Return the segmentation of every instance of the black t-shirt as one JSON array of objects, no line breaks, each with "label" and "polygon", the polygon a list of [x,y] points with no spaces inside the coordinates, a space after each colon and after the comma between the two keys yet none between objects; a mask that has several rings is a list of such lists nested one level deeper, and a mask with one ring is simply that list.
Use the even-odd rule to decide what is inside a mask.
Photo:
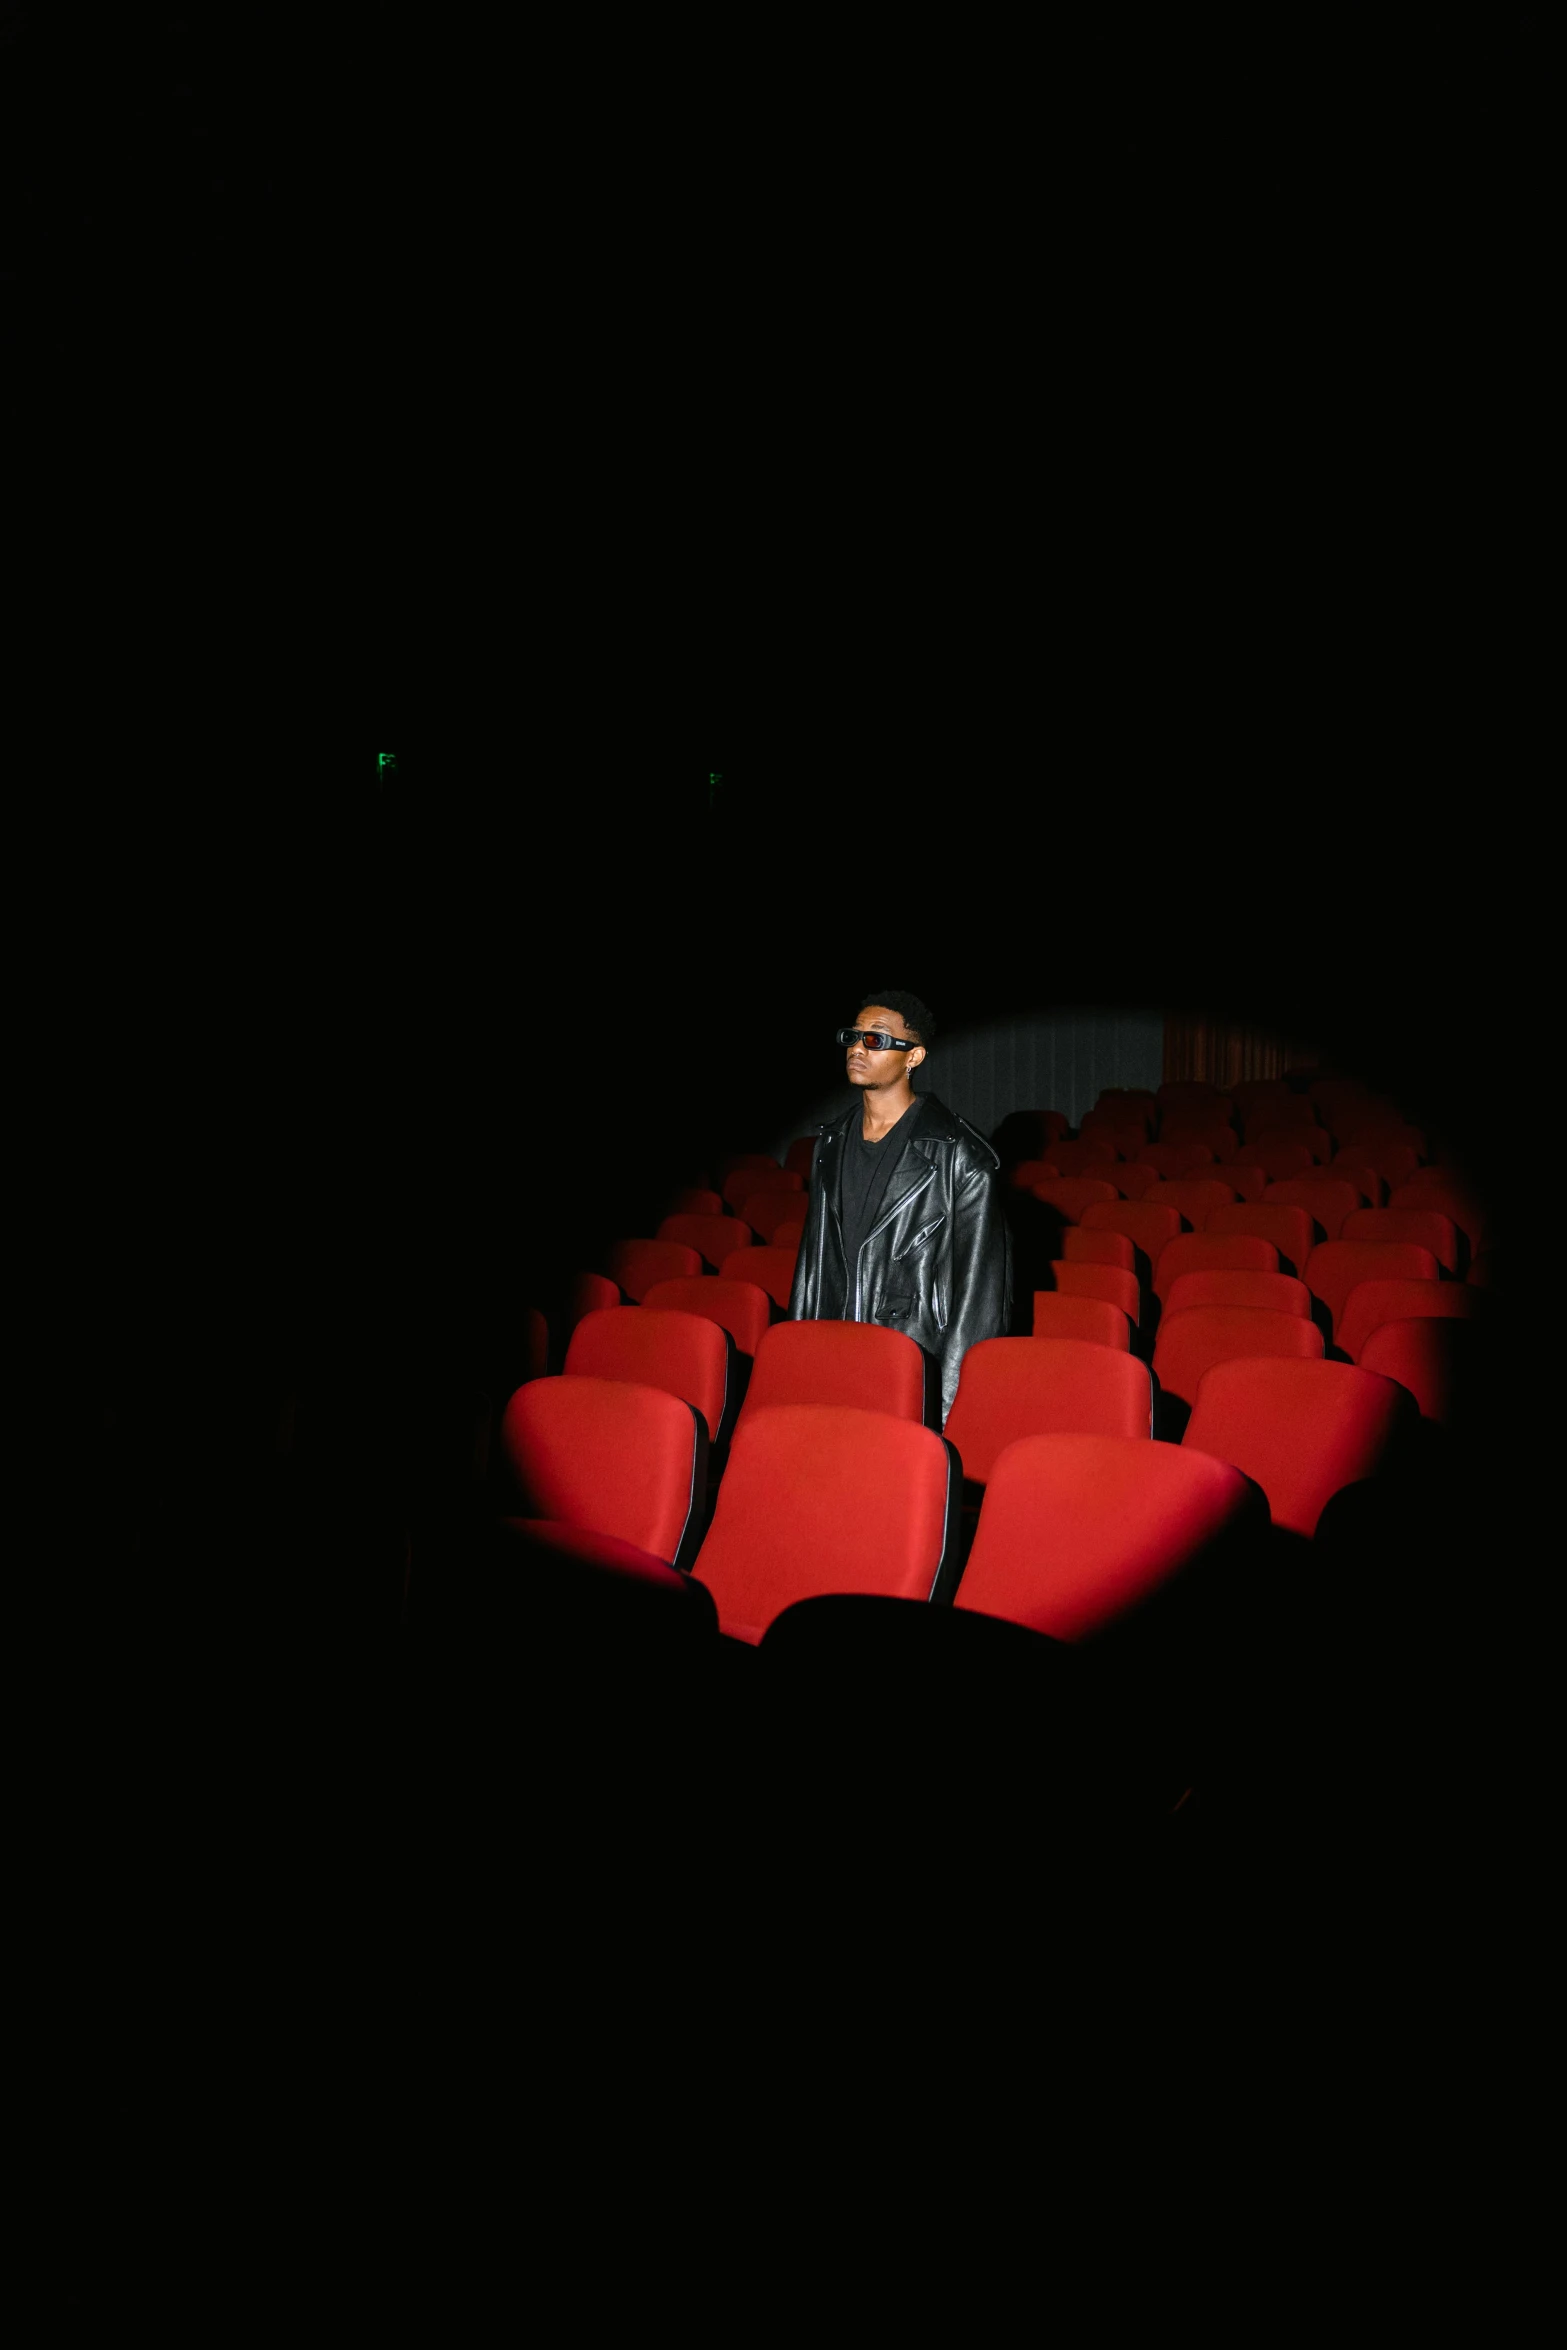
[{"label": "black t-shirt", "polygon": [[852,1124],[843,1155],[840,1182],[840,1201],[848,1281],[848,1304],[852,1310],[856,1259],[859,1247],[878,1221],[888,1180],[918,1119],[918,1098],[885,1136],[874,1142],[865,1141],[859,1122]]}]

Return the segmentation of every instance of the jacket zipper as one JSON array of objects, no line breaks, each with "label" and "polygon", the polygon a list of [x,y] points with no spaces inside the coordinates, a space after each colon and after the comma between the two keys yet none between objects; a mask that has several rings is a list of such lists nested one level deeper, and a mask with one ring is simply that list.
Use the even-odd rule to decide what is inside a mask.
[{"label": "jacket zipper", "polygon": [[937,1170],[933,1163],[926,1176],[902,1195],[883,1219],[862,1241],[857,1252],[855,1274],[854,1320],[861,1321],[861,1263],[864,1247],[894,1220],[909,1200],[919,1195],[934,1178]]}]

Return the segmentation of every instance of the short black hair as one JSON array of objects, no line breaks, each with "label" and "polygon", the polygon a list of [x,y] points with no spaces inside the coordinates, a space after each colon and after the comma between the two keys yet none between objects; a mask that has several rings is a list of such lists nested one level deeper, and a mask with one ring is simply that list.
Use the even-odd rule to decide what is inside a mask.
[{"label": "short black hair", "polygon": [[936,1024],[928,1008],[917,995],[902,989],[884,989],[865,992],[859,999],[859,1008],[882,1006],[897,1013],[908,1033],[928,1050],[935,1042]]}]

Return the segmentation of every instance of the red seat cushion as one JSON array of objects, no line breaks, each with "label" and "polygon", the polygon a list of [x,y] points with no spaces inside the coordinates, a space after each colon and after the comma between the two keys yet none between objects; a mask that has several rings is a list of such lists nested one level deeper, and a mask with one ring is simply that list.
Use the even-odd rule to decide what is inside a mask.
[{"label": "red seat cushion", "polygon": [[713,1594],[723,1632],[754,1644],[784,1607],[827,1592],[861,1592],[928,1601],[950,1559],[951,1530],[956,1518],[948,1446],[933,1431],[908,1419],[843,1407],[795,1404],[741,1415],[713,1520],[696,1562],[696,1576]]},{"label": "red seat cushion", "polygon": [[1152,1390],[1147,1366],[1130,1354],[1089,1342],[1070,1339],[1005,1337],[976,1342],[963,1357],[957,1394],[947,1418],[946,1436],[959,1452],[966,1480],[983,1483],[1004,1446],[1027,1434],[1088,1433],[1150,1438]]},{"label": "red seat cushion", "polygon": [[1129,1615],[1193,1562],[1253,1504],[1244,1477],[1224,1463],[1174,1445],[1106,1435],[1056,1434],[1015,1440],[996,1459],[954,1606],[1005,1618],[1067,1642],[1086,1639]]}]

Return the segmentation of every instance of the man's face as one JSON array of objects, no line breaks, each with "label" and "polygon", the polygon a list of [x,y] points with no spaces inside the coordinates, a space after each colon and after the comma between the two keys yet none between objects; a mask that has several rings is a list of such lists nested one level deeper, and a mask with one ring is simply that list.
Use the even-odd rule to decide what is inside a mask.
[{"label": "man's face", "polygon": [[[851,1085],[867,1090],[894,1085],[923,1058],[923,1049],[871,1051],[862,1043],[846,1047],[846,1072]],[[898,1037],[906,1037],[910,1033],[900,1017],[885,1006],[872,1005],[861,1009],[849,1025],[862,1030],[881,1030]]]}]

